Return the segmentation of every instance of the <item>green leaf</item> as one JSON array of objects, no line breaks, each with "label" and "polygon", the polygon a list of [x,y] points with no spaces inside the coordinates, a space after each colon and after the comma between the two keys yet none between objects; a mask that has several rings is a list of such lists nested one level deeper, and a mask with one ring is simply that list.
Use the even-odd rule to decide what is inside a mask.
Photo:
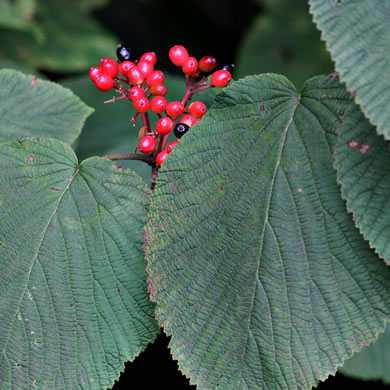
[{"label": "green leaf", "polygon": [[82,9],[91,11],[92,10],[106,6],[109,1],[110,0],[72,0],[74,4],[78,6]]},{"label": "green leaf", "polygon": [[354,105],[347,111],[343,125],[339,130],[338,142],[335,151],[335,162],[338,180],[341,185],[343,197],[346,201],[348,210],[353,213],[353,217],[362,234],[369,242],[371,247],[390,265],[390,216],[388,190],[390,186],[390,173],[389,168],[390,164],[389,143],[380,135],[375,132],[375,128],[367,120],[361,112],[358,105]]},{"label": "green leaf", "polygon": [[268,74],[243,79],[224,89],[217,97],[212,109],[196,130],[190,132],[172,152],[160,171],[151,204],[145,238],[151,296],[157,302],[156,316],[171,338],[170,346],[180,368],[199,389],[243,390],[266,389],[309,389],[320,380],[325,380],[347,358],[377,337],[390,316],[390,271],[367,246],[354,225],[341,198],[332,161],[332,149],[335,142],[334,128],[340,124],[340,117],[351,102],[349,94],[334,80],[319,76],[306,82],[300,95],[285,77]]},{"label": "green leaf", "polygon": [[373,0],[358,2],[354,0],[310,0],[311,10],[315,22],[322,33],[322,38],[325,42],[335,62],[336,69],[340,74],[341,80],[345,82],[348,88],[356,96],[355,100],[372,123],[377,126],[378,133],[384,135],[386,139],[390,139],[390,111],[387,106],[390,99],[390,52],[388,48],[390,29],[388,18],[390,7],[388,2]]},{"label": "green leaf", "polygon": [[390,327],[387,326],[385,333],[380,335],[377,341],[369,346],[368,348],[364,348],[361,352],[353,356],[352,359],[346,361],[343,367],[339,371],[344,375],[350,376],[357,379],[368,380],[381,380],[385,383],[390,384],[390,358],[389,354],[390,346]]},{"label": "green leaf", "polygon": [[32,66],[58,72],[63,72],[87,70],[91,66],[97,65],[101,58],[114,55],[117,43],[117,39],[106,31],[91,18],[87,12],[79,8],[77,4],[73,6],[65,6],[62,0],[43,1],[39,0],[36,14],[36,21],[42,28],[44,39],[36,40],[30,33],[11,31],[3,29],[0,32],[2,38],[0,46],[0,56],[11,60],[20,61]]},{"label": "green leaf", "polygon": [[111,162],[97,157],[86,160],[79,164],[71,148],[57,140],[26,139],[0,145],[0,374],[2,389],[105,389],[112,386],[127,360],[132,360],[155,338],[158,328],[153,316],[153,307],[147,294],[145,264],[142,243],[143,228],[146,221],[149,193],[144,183],[131,172],[120,169]]},{"label": "green leaf", "polygon": [[15,29],[28,29],[32,25],[35,11],[36,11],[36,0],[16,0],[12,1],[8,0],[0,0],[0,26]]},{"label": "green leaf", "polygon": [[70,144],[78,137],[86,119],[93,111],[70,91],[57,84],[38,79],[34,76],[26,75],[14,70],[2,69],[0,73],[0,143],[19,138],[31,136],[56,138]]},{"label": "green leaf", "polygon": [[313,24],[308,13],[307,0],[291,1],[278,1],[275,8],[272,3],[267,5],[266,9],[254,22],[242,40],[239,50],[236,67],[234,75],[238,77],[260,73],[270,72],[283,74],[291,80],[296,86],[301,86],[306,79],[318,74],[327,74],[333,72],[333,65],[323,43],[320,40],[320,35]]}]

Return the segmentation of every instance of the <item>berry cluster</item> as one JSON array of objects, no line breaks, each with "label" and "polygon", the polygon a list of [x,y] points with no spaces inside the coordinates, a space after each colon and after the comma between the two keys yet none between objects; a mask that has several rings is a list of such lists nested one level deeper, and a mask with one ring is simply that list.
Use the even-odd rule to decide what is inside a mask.
[{"label": "berry cluster", "polygon": [[[168,155],[178,143],[180,139],[190,128],[200,121],[207,111],[206,105],[200,101],[189,102],[194,94],[212,87],[226,87],[230,81],[234,65],[226,65],[217,70],[217,60],[211,56],[206,56],[198,60],[190,55],[184,46],[176,45],[169,50],[169,57],[173,64],[181,67],[186,79],[186,93],[181,101],[167,101],[167,89],[164,84],[165,78],[164,73],[160,70],[154,69],[158,58],[154,52],[146,52],[137,60],[133,62],[130,49],[122,45],[118,45],[116,52],[119,61],[109,58],[101,59],[99,67],[90,67],[89,76],[99,90],[105,92],[115,90],[120,96],[107,101],[111,102],[122,99],[130,101],[137,112],[132,121],[135,127],[137,117],[141,116],[143,124],[139,132],[139,139],[138,150],[145,154],[153,156],[154,165],[158,167],[166,160]],[[156,114],[159,118],[154,129],[150,127],[149,112]],[[178,140],[167,144],[168,138],[172,131]],[[210,80],[208,77],[211,72]]]}]

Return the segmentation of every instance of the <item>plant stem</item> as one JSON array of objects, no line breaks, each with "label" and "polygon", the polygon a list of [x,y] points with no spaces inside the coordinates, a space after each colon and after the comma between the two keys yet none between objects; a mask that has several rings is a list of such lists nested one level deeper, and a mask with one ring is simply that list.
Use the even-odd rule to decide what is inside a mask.
[{"label": "plant stem", "polygon": [[144,125],[145,128],[146,126],[147,132],[151,132],[150,120],[149,119],[148,113],[141,113],[142,120]]},{"label": "plant stem", "polygon": [[208,85],[202,88],[198,88],[198,89],[192,91],[193,94],[200,92],[209,88],[213,87],[213,85],[211,84]]},{"label": "plant stem", "polygon": [[151,189],[153,193],[155,187],[156,181],[158,174],[159,167],[156,163],[152,168],[151,185]]},{"label": "plant stem", "polygon": [[148,155],[132,152],[134,153],[121,153],[104,156],[103,158],[108,159],[113,161],[120,160],[137,160],[142,161],[153,167],[154,166],[156,165],[155,155]]}]

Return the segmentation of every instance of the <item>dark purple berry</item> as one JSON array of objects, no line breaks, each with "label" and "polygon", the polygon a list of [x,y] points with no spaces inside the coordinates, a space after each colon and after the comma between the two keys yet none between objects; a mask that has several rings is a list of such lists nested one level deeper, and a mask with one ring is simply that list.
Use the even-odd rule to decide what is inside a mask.
[{"label": "dark purple berry", "polygon": [[179,123],[175,125],[174,130],[174,134],[177,138],[181,138],[189,129],[190,128],[187,124],[183,123]]},{"label": "dark purple berry", "polygon": [[118,58],[120,62],[127,61],[129,60],[131,56],[130,49],[126,47],[121,44],[120,43],[117,47],[116,52]]},{"label": "dark purple berry", "polygon": [[227,64],[229,65],[225,65],[220,69],[225,70],[226,70],[231,73],[233,72],[235,65],[233,64]]}]

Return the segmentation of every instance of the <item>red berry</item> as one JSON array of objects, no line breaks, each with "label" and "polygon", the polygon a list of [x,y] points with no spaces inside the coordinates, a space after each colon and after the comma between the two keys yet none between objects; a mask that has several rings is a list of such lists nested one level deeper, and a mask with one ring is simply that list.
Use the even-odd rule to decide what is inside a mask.
[{"label": "red berry", "polygon": [[145,97],[139,97],[133,100],[133,104],[135,108],[138,112],[144,113],[148,111],[150,107],[150,103],[148,99]]},{"label": "red berry", "polygon": [[189,56],[188,52],[184,46],[180,45],[176,45],[169,49],[169,58],[171,59],[172,63],[176,65],[177,66],[182,66],[184,61],[189,57]]},{"label": "red berry", "polygon": [[184,73],[188,75],[192,75],[196,73],[198,69],[198,61],[193,57],[189,57],[183,62],[182,67],[182,69]]},{"label": "red berry", "polygon": [[189,113],[196,118],[200,118],[204,115],[205,115],[207,111],[207,107],[206,106],[203,102],[199,101],[194,101],[189,105],[188,110]]},{"label": "red berry", "polygon": [[217,65],[217,59],[211,56],[203,56],[199,62],[199,71],[207,73],[213,71]]},{"label": "red berry", "polygon": [[163,165],[161,164],[166,161],[168,156],[168,152],[165,150],[157,154],[156,158],[156,162],[159,166]]},{"label": "red berry", "polygon": [[202,120],[201,118],[194,118],[192,125],[193,126]]},{"label": "red berry", "polygon": [[100,75],[101,73],[100,68],[96,67],[91,67],[89,72],[89,76],[92,81],[95,82],[96,82],[96,80]]},{"label": "red berry", "polygon": [[142,88],[135,86],[130,89],[129,94],[130,100],[134,101],[140,97],[144,97],[145,96],[145,92]]},{"label": "red berry", "polygon": [[150,88],[152,85],[161,84],[165,81],[165,76],[163,72],[159,70],[156,70],[150,74],[147,79],[147,84],[148,84]]},{"label": "red berry", "polygon": [[193,124],[195,119],[197,119],[193,116],[189,114],[185,114],[187,115],[183,115],[180,119],[180,122],[178,123],[184,123],[191,127]]},{"label": "red berry", "polygon": [[144,81],[144,77],[143,75],[137,66],[130,68],[128,72],[128,78],[133,85],[140,85]]},{"label": "red berry", "polygon": [[178,141],[174,141],[167,145],[166,150],[168,154],[170,154],[175,146],[180,142]]},{"label": "red berry", "polygon": [[185,109],[184,105],[179,101],[173,101],[168,104],[165,111],[168,116],[173,118],[176,117],[177,117],[183,114]]},{"label": "red berry", "polygon": [[135,65],[133,62],[129,61],[122,61],[124,62],[120,63],[118,69],[120,74],[121,74],[127,78],[128,72],[131,68],[135,66]]},{"label": "red berry", "polygon": [[211,75],[211,84],[215,86],[216,87],[223,87],[227,86],[230,81],[232,77],[230,72],[226,70],[218,70]]},{"label": "red berry", "polygon": [[142,61],[146,61],[152,63],[152,65],[155,65],[157,61],[157,57],[155,53],[153,52],[147,52],[143,54],[140,59],[140,63]]},{"label": "red berry", "polygon": [[99,64],[100,70],[101,72],[113,78],[114,78],[117,76],[118,72],[118,64],[113,59],[109,58],[103,58],[100,62],[100,66]]},{"label": "red berry", "polygon": [[150,75],[152,74],[154,67],[152,63],[144,60],[142,60],[137,63],[137,67],[145,79]]},{"label": "red berry", "polygon": [[114,86],[114,81],[112,77],[106,74],[101,73],[98,77],[95,82],[96,87],[101,91],[106,92],[111,90]]},{"label": "red berry", "polygon": [[152,85],[150,89],[150,93],[153,95],[165,96],[167,93],[167,88],[162,84],[154,84],[156,85]]},{"label": "red berry", "polygon": [[150,153],[155,149],[156,145],[156,141],[154,137],[150,136],[144,136],[140,141],[138,145],[138,149],[145,154]]},{"label": "red berry", "polygon": [[165,97],[161,96],[154,96],[151,100],[150,104],[151,108],[151,110],[155,113],[160,114],[165,111],[165,110],[167,106],[167,101]]},{"label": "red berry", "polygon": [[168,117],[163,117],[159,119],[156,124],[156,129],[157,133],[161,135],[165,135],[169,133],[172,129],[174,125],[174,122]]}]

